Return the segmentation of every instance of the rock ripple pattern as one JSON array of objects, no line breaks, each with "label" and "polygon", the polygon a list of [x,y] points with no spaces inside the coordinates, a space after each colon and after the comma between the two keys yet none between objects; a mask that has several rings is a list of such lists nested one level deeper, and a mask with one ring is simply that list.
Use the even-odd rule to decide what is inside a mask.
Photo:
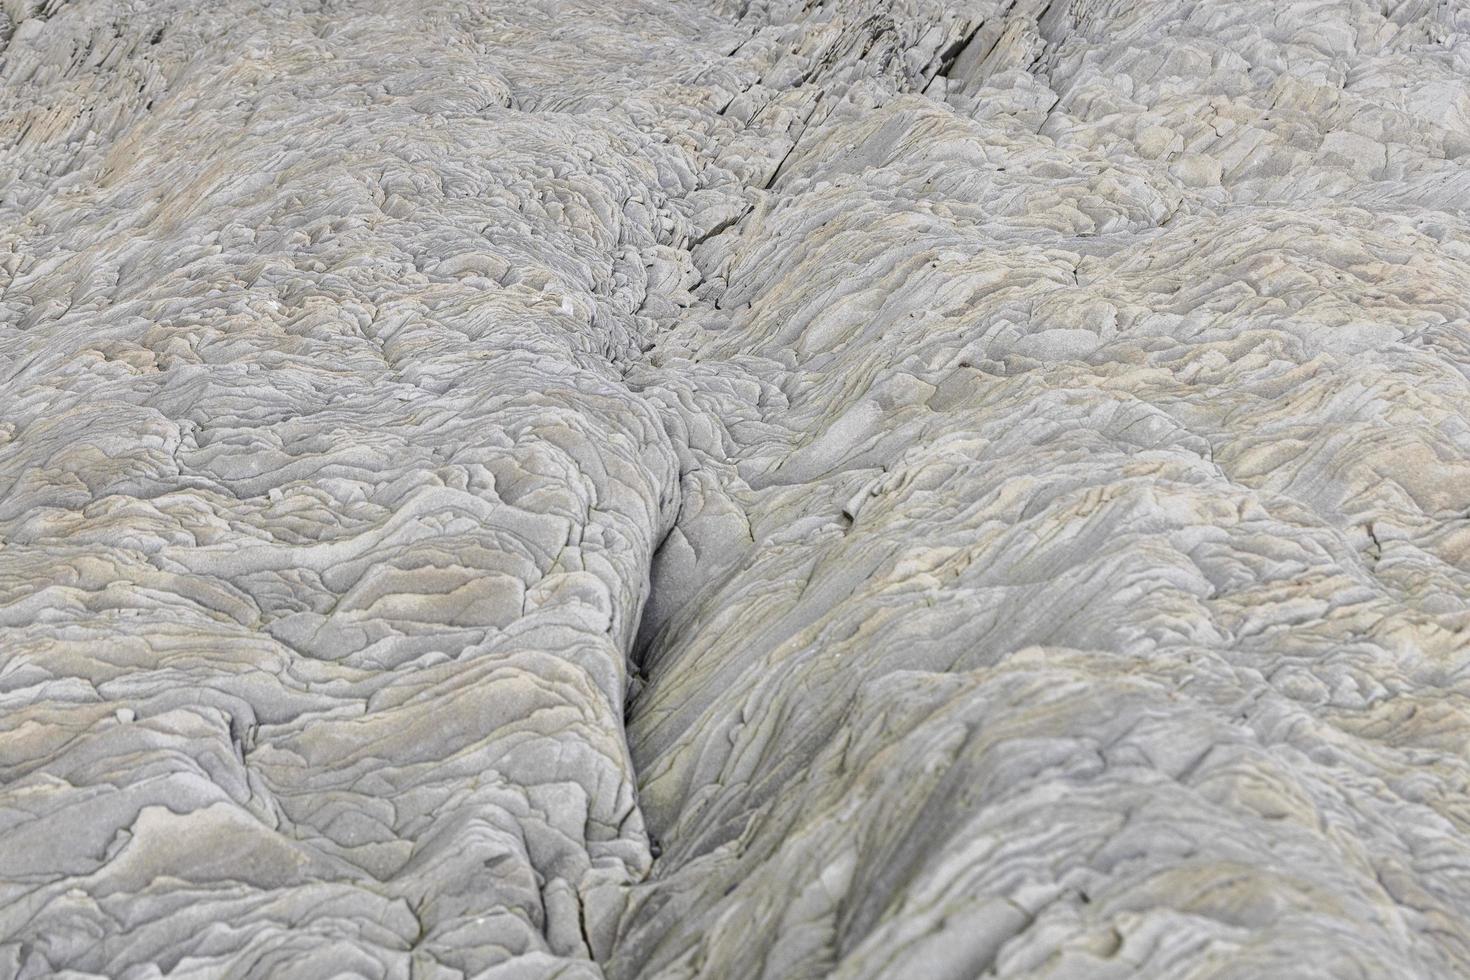
[{"label": "rock ripple pattern", "polygon": [[1470,9],[1455,0],[275,0],[5,0],[0,6],[0,978],[580,980],[1456,978],[1470,973]]}]

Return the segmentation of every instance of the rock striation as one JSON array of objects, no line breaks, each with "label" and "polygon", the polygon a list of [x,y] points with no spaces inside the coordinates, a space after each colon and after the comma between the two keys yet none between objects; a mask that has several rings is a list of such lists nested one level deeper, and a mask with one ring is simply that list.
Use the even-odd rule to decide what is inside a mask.
[{"label": "rock striation", "polygon": [[1452,0],[615,0],[230,0],[5,0],[0,17],[0,977],[732,980],[823,978],[1454,978],[1470,971],[1470,9]]}]

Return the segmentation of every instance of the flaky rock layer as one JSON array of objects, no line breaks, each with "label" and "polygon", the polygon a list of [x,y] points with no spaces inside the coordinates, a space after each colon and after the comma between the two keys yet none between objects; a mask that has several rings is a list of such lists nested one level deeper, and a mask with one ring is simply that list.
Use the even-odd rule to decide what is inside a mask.
[{"label": "flaky rock layer", "polygon": [[1470,975],[1470,9],[1450,1],[542,0],[6,1],[0,21],[0,977],[729,978],[1449,978]]}]

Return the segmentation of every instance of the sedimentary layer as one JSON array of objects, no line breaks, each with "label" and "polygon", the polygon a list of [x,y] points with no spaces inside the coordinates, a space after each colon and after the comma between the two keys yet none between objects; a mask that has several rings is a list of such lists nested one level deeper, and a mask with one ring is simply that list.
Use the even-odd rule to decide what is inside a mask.
[{"label": "sedimentary layer", "polygon": [[1450,1],[536,0],[532,2],[7,0],[0,24],[0,977],[121,978],[1058,978],[1455,977],[1470,974],[1470,10]]}]

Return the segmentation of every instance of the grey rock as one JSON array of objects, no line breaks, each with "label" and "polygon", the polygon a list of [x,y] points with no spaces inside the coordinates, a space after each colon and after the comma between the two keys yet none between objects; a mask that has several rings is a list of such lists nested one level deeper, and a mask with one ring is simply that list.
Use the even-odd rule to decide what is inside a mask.
[{"label": "grey rock", "polygon": [[1470,14],[1456,2],[861,0],[127,2],[22,0],[0,18],[0,977],[483,978],[1456,977],[1470,974]]}]

